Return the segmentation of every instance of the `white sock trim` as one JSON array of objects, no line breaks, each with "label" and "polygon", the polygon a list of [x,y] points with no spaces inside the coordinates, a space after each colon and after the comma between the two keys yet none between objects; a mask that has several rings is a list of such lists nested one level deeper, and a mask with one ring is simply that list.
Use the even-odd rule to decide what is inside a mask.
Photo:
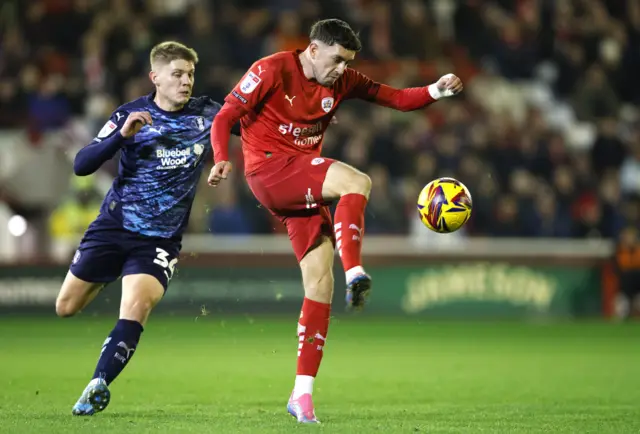
[{"label": "white sock trim", "polygon": [[313,386],[315,378],[311,376],[305,375],[296,375],[295,383],[294,388],[293,395],[293,399],[297,399],[304,394],[313,394]]},{"label": "white sock trim", "polygon": [[356,266],[346,271],[346,282],[349,283],[352,279],[358,275],[363,274],[365,274],[364,268],[361,266]]}]

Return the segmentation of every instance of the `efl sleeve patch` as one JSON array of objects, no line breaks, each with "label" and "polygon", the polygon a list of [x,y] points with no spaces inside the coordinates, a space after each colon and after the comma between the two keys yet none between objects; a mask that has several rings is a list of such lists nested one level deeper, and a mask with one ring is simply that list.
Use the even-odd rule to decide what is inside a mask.
[{"label": "efl sleeve patch", "polygon": [[112,120],[108,120],[99,132],[97,136],[99,138],[105,138],[112,134],[117,128],[117,125]]},{"label": "efl sleeve patch", "polygon": [[260,77],[251,71],[250,70],[242,82],[240,86],[241,92],[245,94],[249,94],[253,92],[257,87],[261,81]]}]

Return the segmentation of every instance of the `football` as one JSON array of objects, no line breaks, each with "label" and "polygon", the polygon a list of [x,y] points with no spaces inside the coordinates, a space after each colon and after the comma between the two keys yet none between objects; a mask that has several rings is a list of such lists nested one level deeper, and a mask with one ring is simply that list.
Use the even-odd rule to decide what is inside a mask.
[{"label": "football", "polygon": [[453,178],[448,178],[444,177],[433,180],[424,187],[419,195],[417,202],[417,206],[420,218],[423,224],[428,228],[437,233],[449,233],[457,231],[467,222],[471,215],[472,209],[472,198],[470,192],[464,184]]}]

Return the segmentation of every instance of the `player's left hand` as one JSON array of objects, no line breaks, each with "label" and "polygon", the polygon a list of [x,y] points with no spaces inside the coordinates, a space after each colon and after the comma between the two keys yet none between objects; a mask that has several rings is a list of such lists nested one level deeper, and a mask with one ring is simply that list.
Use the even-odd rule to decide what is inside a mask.
[{"label": "player's left hand", "polygon": [[232,169],[232,163],[228,161],[221,161],[216,163],[212,169],[208,178],[208,184],[214,187],[216,187],[223,179],[227,179],[228,175]]},{"label": "player's left hand", "polygon": [[463,89],[463,84],[459,77],[453,74],[446,74],[439,79],[436,84],[437,89],[443,97],[451,96],[460,93]]}]

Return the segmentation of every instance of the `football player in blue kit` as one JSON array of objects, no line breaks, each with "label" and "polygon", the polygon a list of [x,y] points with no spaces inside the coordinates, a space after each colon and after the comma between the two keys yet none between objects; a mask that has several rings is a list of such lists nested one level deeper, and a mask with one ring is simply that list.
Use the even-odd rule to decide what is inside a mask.
[{"label": "football player in blue kit", "polygon": [[79,151],[74,162],[75,175],[82,176],[92,174],[105,162],[121,151],[118,174],[104,200],[99,215],[88,228],[77,250],[56,301],[56,313],[62,317],[72,316],[88,305],[106,284],[122,277],[122,291],[119,320],[105,341],[93,377],[72,409],[73,415],[91,415],[105,409],[110,400],[109,384],[118,376],[134,354],[150,312],[162,298],[173,275],[181,248],[181,236],[187,225],[199,178],[207,160],[212,160],[209,136],[212,120],[222,106],[207,97],[191,98],[197,53],[184,45],[170,41],[155,45],[150,54],[151,69],[149,76],[155,87],[155,92],[118,107],[91,143]]}]

